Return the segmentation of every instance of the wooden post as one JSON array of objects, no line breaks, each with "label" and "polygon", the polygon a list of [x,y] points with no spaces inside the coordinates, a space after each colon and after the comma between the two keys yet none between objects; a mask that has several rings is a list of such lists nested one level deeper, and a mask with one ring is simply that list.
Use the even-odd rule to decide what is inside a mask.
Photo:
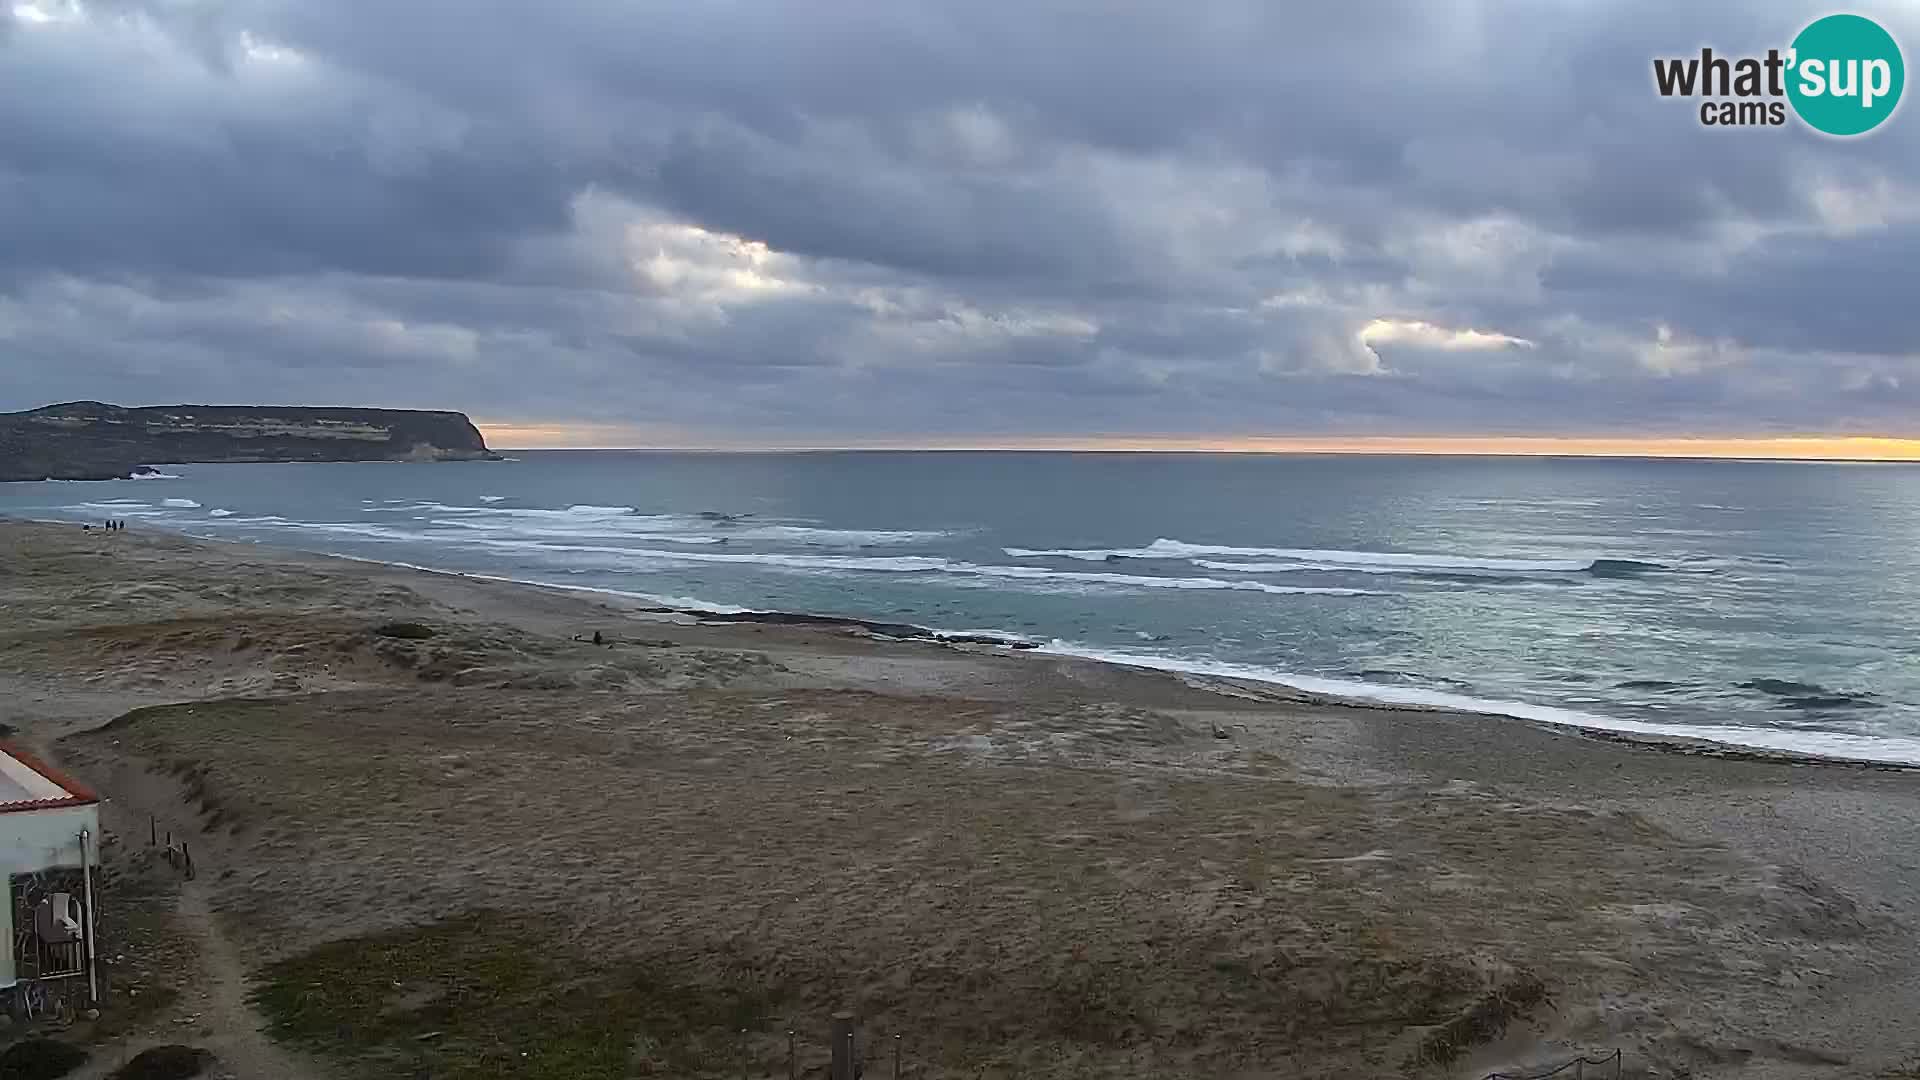
[{"label": "wooden post", "polygon": [[854,1014],[850,1012],[841,1012],[833,1014],[831,1026],[831,1061],[830,1080],[855,1080],[854,1053]]},{"label": "wooden post", "polygon": [[150,815],[150,836],[149,847],[157,846],[157,819],[152,815]]},{"label": "wooden post", "polygon": [[1582,1058],[1576,1059],[1574,1076],[1575,1080],[1584,1080],[1584,1070],[1585,1060],[1583,1056]]},{"label": "wooden post", "polygon": [[893,1080],[900,1080],[901,1072],[901,1036],[896,1033],[893,1037]]},{"label": "wooden post", "polygon": [[790,1028],[787,1032],[788,1046],[788,1070],[788,1080],[797,1080],[797,1063],[795,1043],[796,1033]]},{"label": "wooden post", "polygon": [[86,921],[84,945],[84,956],[87,966],[88,999],[90,1005],[96,1005],[100,1002],[96,969],[96,955],[94,897],[91,872],[93,861],[93,853],[90,849],[92,838],[88,830],[82,830],[79,835],[82,860],[84,891],[84,917]]}]

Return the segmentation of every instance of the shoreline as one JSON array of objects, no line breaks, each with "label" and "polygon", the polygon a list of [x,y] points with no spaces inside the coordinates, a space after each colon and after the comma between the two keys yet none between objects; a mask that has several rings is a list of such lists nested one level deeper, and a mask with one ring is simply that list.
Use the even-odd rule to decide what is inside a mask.
[{"label": "shoreline", "polygon": [[[1019,653],[1060,657],[1163,676],[1192,687],[1194,679],[1215,680],[1239,687],[1283,692],[1285,700],[1322,707],[1467,717],[1523,724],[1538,729],[1663,752],[1703,757],[1920,773],[1920,740],[1801,731],[1781,735],[1796,742],[1823,739],[1904,747],[1905,757],[1874,756],[1866,745],[1849,754],[1738,740],[1744,735],[1765,735],[1765,728],[1663,724],[1605,716],[1559,706],[1478,698],[1446,692],[1270,671],[1227,662],[1132,654],[1120,649],[1088,648],[1060,641],[1040,642],[1026,635],[994,629],[955,630],[847,615],[750,608],[686,598],[441,568],[256,541],[198,535],[154,526],[167,534],[197,543],[236,545],[305,557],[331,559],[490,583],[639,602],[634,611],[684,616],[715,624],[763,624],[862,633],[881,638],[930,645],[972,644]],[[0,521],[71,525],[69,520],[0,517]]]},{"label": "shoreline", "polygon": [[[250,540],[198,535],[161,526],[148,527],[191,543],[239,546],[297,557],[336,560],[480,582],[635,602],[631,611],[689,617],[710,624],[759,624],[865,634],[873,637],[927,645],[977,645],[1005,651],[1066,658],[1161,676],[1202,690],[1196,679],[1281,695],[1284,700],[1320,707],[1465,717],[1522,724],[1537,729],[1664,752],[1703,757],[1920,773],[1920,740],[1832,732],[1783,731],[1781,739],[1796,742],[1829,739],[1857,745],[1852,753],[1839,749],[1830,752],[1740,739],[1766,735],[1768,728],[1663,724],[1606,716],[1558,706],[1480,698],[1446,692],[1274,671],[1223,661],[1185,659],[1082,646],[1057,639],[1045,643],[1015,632],[989,629],[954,630],[847,615],[741,607],[702,600],[449,569]],[[77,523],[69,519],[11,517],[0,513],[0,524],[15,522],[67,526]],[[1870,753],[1877,746],[1899,747],[1904,757]]]}]

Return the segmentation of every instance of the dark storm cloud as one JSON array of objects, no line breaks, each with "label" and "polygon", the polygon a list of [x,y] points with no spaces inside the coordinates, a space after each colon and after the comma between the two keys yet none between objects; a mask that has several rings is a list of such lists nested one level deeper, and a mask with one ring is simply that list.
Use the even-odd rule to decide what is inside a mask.
[{"label": "dark storm cloud", "polygon": [[[1820,9],[1802,5],[1370,1],[1336,5],[935,3],[702,5],[573,0],[536,6],[447,0],[0,0],[0,407],[64,398],[326,400],[455,405],[492,417],[667,424],[726,437],[909,435],[1748,429],[1897,426],[1920,378],[1920,319],[1902,283],[1920,245],[1920,134],[1910,106],[1874,137],[1840,143],[1799,130],[1712,131],[1652,90],[1651,57],[1781,46]],[[1906,9],[1874,10],[1912,49],[1920,24]]]}]

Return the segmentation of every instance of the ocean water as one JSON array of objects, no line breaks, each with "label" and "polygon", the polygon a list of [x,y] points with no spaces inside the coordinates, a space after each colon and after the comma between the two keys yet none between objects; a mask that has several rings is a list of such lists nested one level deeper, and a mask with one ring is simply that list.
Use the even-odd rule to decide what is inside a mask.
[{"label": "ocean water", "polygon": [[827,613],[1024,638],[1047,649],[1186,671],[1235,674],[1353,698],[1440,705],[1594,727],[1691,735],[1742,745],[1869,760],[1920,762],[1920,466],[1672,460],[1062,453],[716,453],[527,451],[502,462],[432,464],[172,465],[159,480],[0,485],[0,514],[82,520],[120,517],[147,528],[655,598],[670,604]]}]

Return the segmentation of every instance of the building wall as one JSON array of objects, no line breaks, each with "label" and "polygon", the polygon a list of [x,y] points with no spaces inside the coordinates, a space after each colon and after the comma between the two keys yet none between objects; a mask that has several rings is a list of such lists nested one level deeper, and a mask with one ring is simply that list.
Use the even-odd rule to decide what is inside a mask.
[{"label": "building wall", "polygon": [[[0,884],[9,883],[12,875],[59,867],[79,868],[82,864],[79,834],[84,830],[88,832],[91,843],[97,845],[100,835],[96,805],[0,813]],[[17,981],[14,962],[12,901],[10,895],[0,897],[0,988],[11,986]]]}]

